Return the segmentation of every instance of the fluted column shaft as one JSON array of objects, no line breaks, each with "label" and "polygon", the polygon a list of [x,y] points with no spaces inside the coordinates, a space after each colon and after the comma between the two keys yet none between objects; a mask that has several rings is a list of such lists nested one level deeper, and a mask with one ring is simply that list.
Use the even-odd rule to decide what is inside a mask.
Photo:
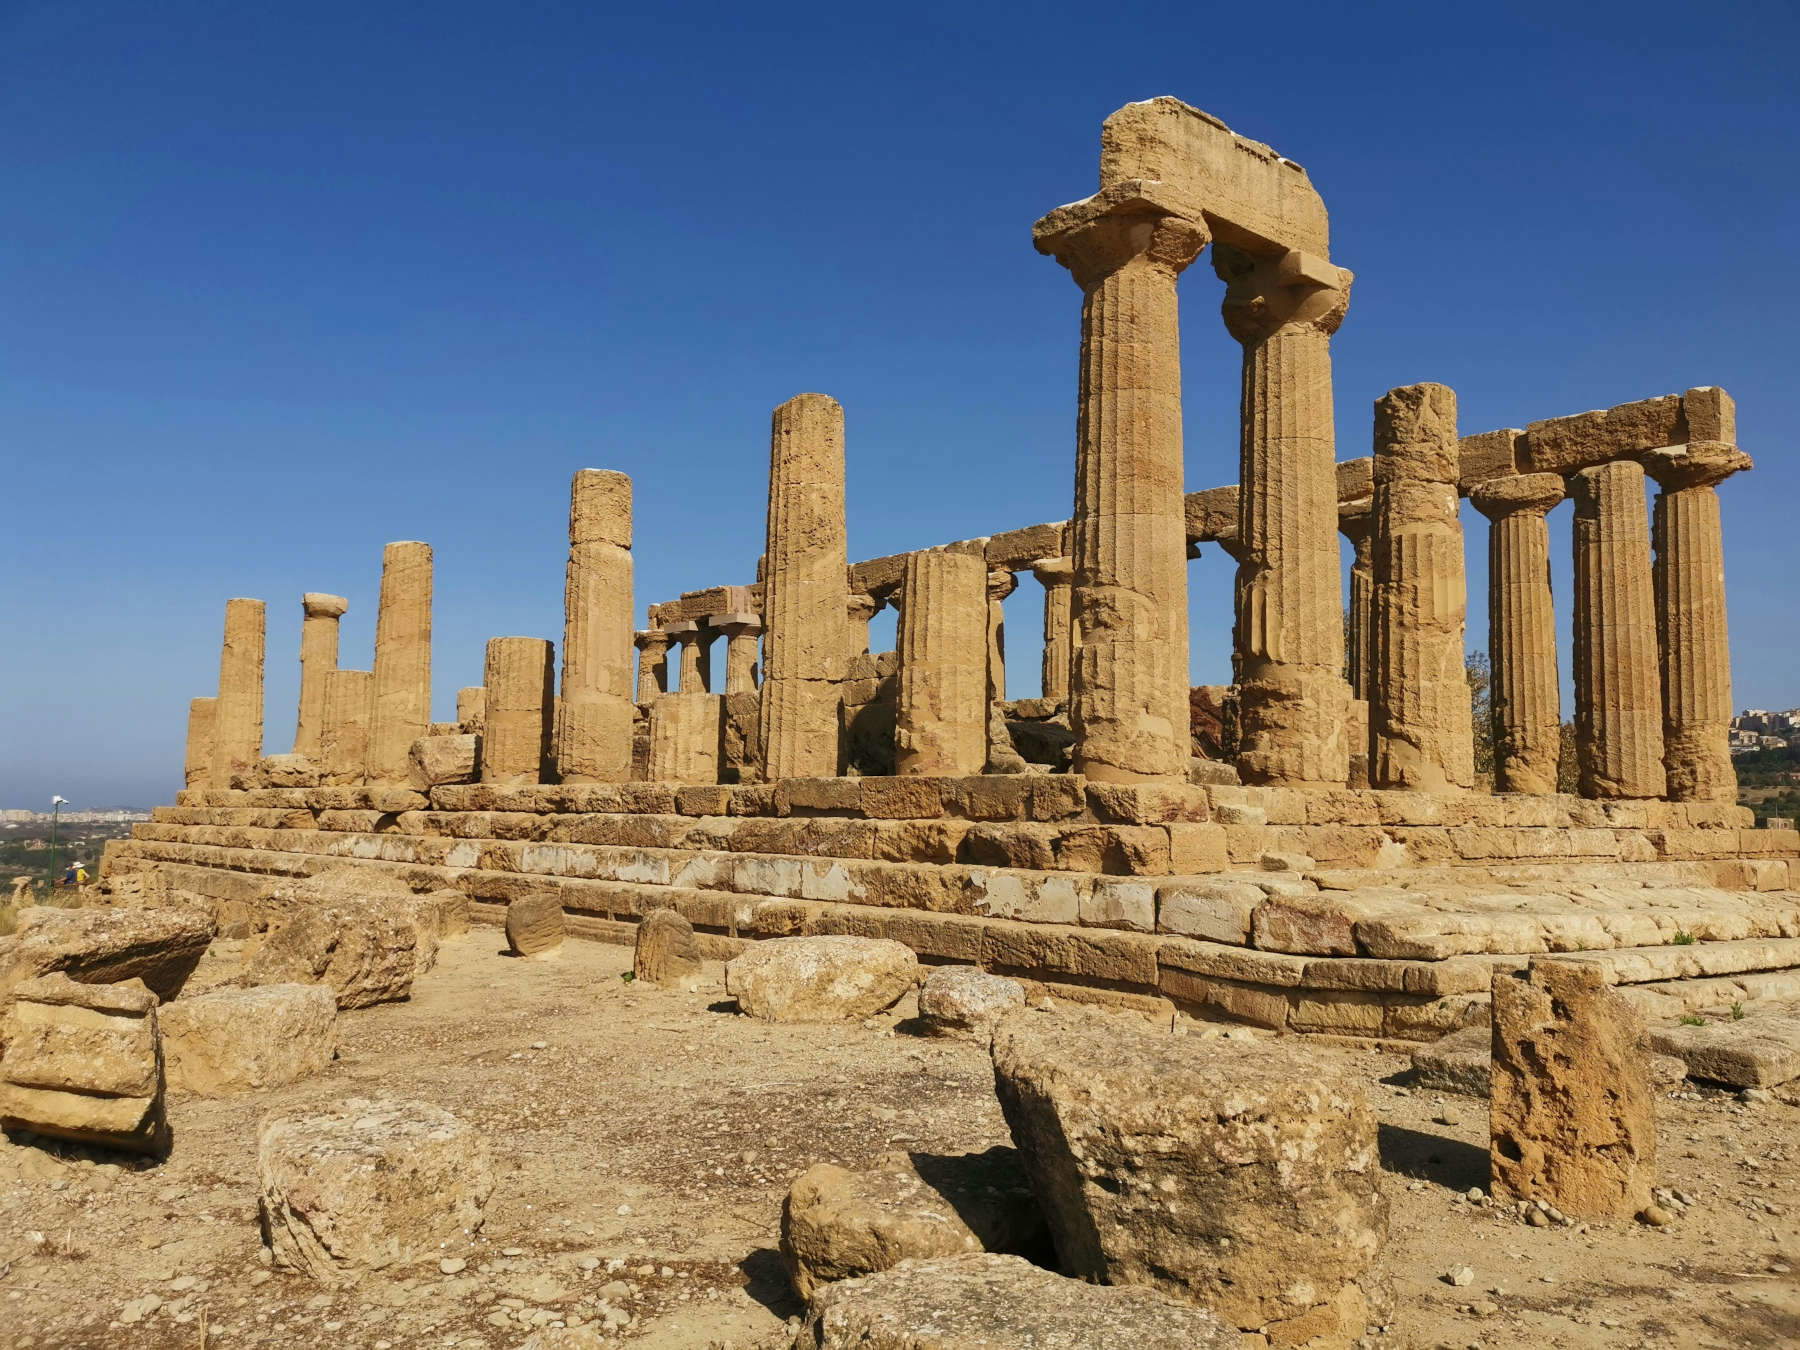
[{"label": "fluted column shaft", "polygon": [[1728,443],[1703,442],[1651,454],[1645,466],[1661,487],[1654,508],[1655,584],[1664,709],[1664,759],[1668,794],[1673,801],[1737,801],[1737,782],[1729,751],[1729,727],[1733,709],[1727,629],[1722,530],[1716,485],[1732,473],[1753,467],[1749,456]]},{"label": "fluted column shaft", "polygon": [[374,705],[374,679],[371,671],[337,669],[328,673],[326,680],[326,701],[321,751],[322,765],[329,781],[335,784],[356,784],[366,780],[368,772],[368,745]]},{"label": "fluted column shaft", "polygon": [[303,621],[300,650],[301,677],[294,753],[318,758],[322,742],[326,677],[337,665],[339,641],[339,619],[347,610],[348,600],[342,597],[320,593],[308,593],[303,596]]},{"label": "fluted column shaft", "polygon": [[627,474],[584,468],[572,477],[561,686],[556,712],[555,763],[562,782],[622,782],[630,777],[632,746],[633,613],[632,484]]},{"label": "fluted column shaft", "polygon": [[633,638],[639,654],[636,700],[641,706],[669,692],[668,650],[673,640],[669,634],[659,629],[638,631]]},{"label": "fluted column shaft", "polygon": [[897,774],[954,776],[980,774],[987,760],[990,691],[987,659],[990,628],[988,580],[984,559],[974,554],[929,551],[910,554],[905,564],[899,632],[900,666],[895,746]]},{"label": "fluted column shaft", "polygon": [[230,788],[234,773],[254,766],[263,755],[264,673],[266,606],[260,599],[234,598],[227,602],[221,658],[219,689],[214,713],[213,760],[209,777],[212,787]]},{"label": "fluted column shaft", "polygon": [[1041,673],[1042,697],[1061,703],[1069,699],[1073,640],[1071,628],[1073,567],[1072,559],[1065,557],[1041,559],[1030,566],[1044,589],[1043,645]]},{"label": "fluted column shaft", "polygon": [[481,746],[481,779],[488,783],[541,783],[550,751],[550,721],[555,695],[554,650],[550,641],[525,637],[495,637],[487,642],[484,675],[486,694],[485,725]]},{"label": "fluted column shaft", "polygon": [[713,616],[710,622],[715,629],[725,634],[727,639],[725,692],[729,694],[754,693],[756,689],[756,670],[759,640],[762,629],[760,617],[752,613],[732,613]]},{"label": "fluted column shaft", "polygon": [[764,580],[764,675],[760,713],[765,776],[770,781],[799,776],[833,776],[840,772],[839,686],[844,674],[847,608],[843,413],[836,401],[819,394],[800,394],[777,408],[772,417],[770,478]]},{"label": "fluted column shaft", "polygon": [[706,673],[703,668],[702,629],[698,623],[691,621],[678,621],[666,625],[666,630],[679,648],[679,690],[683,693],[706,692]]},{"label": "fluted column shaft", "polygon": [[649,711],[649,751],[648,774],[651,781],[702,784],[718,783],[722,727],[722,698],[701,692],[677,692],[655,700]]},{"label": "fluted column shaft", "polygon": [[214,731],[218,699],[211,697],[196,697],[190,701],[184,761],[184,784],[187,789],[198,789],[211,786],[211,775],[215,754]]},{"label": "fluted column shaft", "polygon": [[1581,794],[1597,798],[1661,798],[1666,788],[1652,567],[1642,466],[1632,461],[1614,461],[1574,473],[1569,482],[1574,504],[1576,732]]},{"label": "fluted column shaft", "polygon": [[1367,510],[1339,517],[1339,531],[1351,542],[1353,553],[1349,584],[1349,610],[1347,618],[1347,665],[1351,698],[1368,700],[1373,679],[1373,646],[1374,638],[1373,505]]},{"label": "fluted column shaft", "polygon": [[385,549],[377,622],[373,672],[374,704],[368,751],[368,771],[371,782],[397,784],[410,782],[409,756],[412,742],[429,732],[431,701],[431,627],[433,556],[429,545],[415,541],[391,542]]},{"label": "fluted column shaft", "polygon": [[1047,215],[1033,228],[1036,247],[1068,267],[1083,293],[1075,505],[1070,527],[1075,578],[1071,620],[1082,637],[1072,665],[1070,699],[1075,771],[1101,781],[1185,779],[1191,752],[1188,704],[1187,554],[1183,469],[1177,278],[1209,241],[1199,209],[1174,199],[1157,183],[1128,181]]},{"label": "fluted column shaft", "polygon": [[1542,473],[1498,478],[1479,484],[1470,495],[1473,503],[1489,520],[1489,606],[1492,716],[1497,788],[1502,792],[1548,794],[1557,792],[1561,751],[1561,711],[1554,604],[1551,590],[1547,512],[1565,497],[1565,485],[1559,474]]}]

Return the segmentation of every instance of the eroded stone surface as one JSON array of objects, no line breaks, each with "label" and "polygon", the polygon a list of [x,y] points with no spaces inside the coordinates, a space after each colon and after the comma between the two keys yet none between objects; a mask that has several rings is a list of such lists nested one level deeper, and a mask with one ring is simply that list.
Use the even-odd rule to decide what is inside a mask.
[{"label": "eroded stone surface", "polygon": [[1648,1042],[1657,1050],[1682,1059],[1691,1077],[1721,1082],[1744,1088],[1778,1086],[1800,1077],[1800,1016],[1753,1014],[1740,1021],[1719,1022],[1703,1026],[1680,1025],[1650,1029]]},{"label": "eroded stone surface", "polygon": [[660,986],[678,989],[692,989],[699,984],[702,966],[692,923],[673,909],[657,909],[645,916],[637,930],[634,952],[633,973],[636,980]]},{"label": "eroded stone surface", "polygon": [[336,1047],[337,1000],[331,987],[314,984],[275,984],[251,988],[225,988],[170,1003],[161,1010],[160,1020],[169,1088],[210,1097],[270,1089],[317,1072],[332,1060]]},{"label": "eroded stone surface", "polygon": [[565,937],[564,908],[553,893],[543,892],[514,899],[507,907],[505,927],[509,948],[514,955],[529,957],[546,955],[560,947]]},{"label": "eroded stone surface", "polygon": [[0,938],[0,998],[16,982],[55,972],[65,973],[81,983],[109,984],[138,978],[161,999],[177,996],[217,931],[210,918],[193,906],[105,907],[70,908],[34,906],[17,911],[17,932]]},{"label": "eroded stone surface", "polygon": [[971,1038],[982,1041],[990,1039],[995,1027],[1007,1014],[1025,1007],[1025,989],[1018,981],[990,974],[973,966],[943,966],[930,970],[919,989],[919,1011],[926,1029],[933,1035]]},{"label": "eroded stone surface", "polygon": [[755,943],[726,966],[726,988],[746,1014],[778,1022],[855,1021],[886,1010],[919,982],[919,965],[911,949],[896,941],[842,936],[769,939]]}]

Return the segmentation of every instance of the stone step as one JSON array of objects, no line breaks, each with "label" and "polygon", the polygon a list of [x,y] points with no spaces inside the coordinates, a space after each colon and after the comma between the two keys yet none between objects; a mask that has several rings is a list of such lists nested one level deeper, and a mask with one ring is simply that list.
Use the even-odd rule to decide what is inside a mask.
[{"label": "stone step", "polygon": [[1800,969],[1745,973],[1720,977],[1662,981],[1620,987],[1620,993],[1633,1001],[1651,1024],[1673,1023],[1685,1015],[1703,1012],[1728,1017],[1732,1009],[1800,1001]]},{"label": "stone step", "polygon": [[1619,985],[1648,984],[1679,980],[1699,980],[1767,971],[1800,970],[1800,938],[1776,938],[1700,942],[1620,949],[1580,954],[1580,958],[1604,967],[1609,982]]}]

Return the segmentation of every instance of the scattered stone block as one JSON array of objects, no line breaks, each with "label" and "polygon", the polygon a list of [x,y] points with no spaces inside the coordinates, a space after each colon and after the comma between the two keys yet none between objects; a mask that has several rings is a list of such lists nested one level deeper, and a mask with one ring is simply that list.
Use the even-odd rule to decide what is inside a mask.
[{"label": "scattered stone block", "polygon": [[898,941],[844,936],[774,938],[756,942],[726,966],[726,988],[745,1014],[777,1022],[857,1021],[888,1009],[919,983],[919,965],[912,950]]},{"label": "scattered stone block", "polygon": [[1689,1076],[1744,1088],[1775,1087],[1800,1077],[1800,1017],[1759,1014],[1737,1021],[1720,1022],[1698,1027],[1685,1025],[1652,1029],[1648,1034],[1651,1047],[1682,1060]]},{"label": "scattered stone block", "polygon": [[247,959],[243,978],[251,985],[308,983],[332,987],[340,1010],[408,998],[419,967],[420,936],[415,915],[397,904],[340,893],[331,898],[312,899],[287,911]]},{"label": "scattered stone block", "polygon": [[422,791],[436,786],[477,782],[480,775],[480,736],[473,734],[449,734],[420,737],[412,743],[409,750],[409,781],[412,787]]},{"label": "scattered stone block", "polygon": [[111,984],[137,979],[162,1000],[176,996],[209,946],[216,930],[209,916],[190,907],[153,908],[119,907],[68,908],[33,906],[18,910],[16,933],[0,938],[0,999],[12,985],[47,974],[60,972],[84,984]]},{"label": "scattered stone block", "polygon": [[167,1083],[171,1089],[211,1097],[271,1089],[321,1070],[335,1055],[337,1003],[333,989],[323,984],[273,984],[250,988],[224,988],[166,1005],[160,1015]]},{"label": "scattered stone block", "polygon": [[1025,1008],[1025,988],[1016,980],[990,974],[974,966],[945,966],[932,969],[925,978],[919,992],[919,1011],[926,1031],[931,1035],[972,1038],[984,1042],[990,1041],[996,1024],[1007,1014]]},{"label": "scattered stone block", "polygon": [[634,950],[633,971],[635,980],[669,988],[689,990],[697,987],[701,979],[702,963],[691,922],[675,910],[658,909],[645,916],[638,926]]},{"label": "scattered stone block", "polygon": [[793,1350],[996,1350],[1000,1347],[1030,1347],[1042,1350],[1236,1350],[1242,1337],[1212,1313],[1148,1288],[1098,1286],[1052,1273],[1016,1256],[974,1253],[905,1262],[878,1274],[824,1285],[792,1343]]},{"label": "scattered stone block", "polygon": [[153,1155],[166,1150],[168,1137],[163,1106],[163,1071],[156,1018],[157,997],[138,979],[116,984],[84,984],[56,972],[17,984],[0,1022],[0,1123],[45,1135]]},{"label": "scattered stone block", "polygon": [[473,1128],[438,1106],[415,1101],[350,1099],[336,1110],[269,1117],[260,1126],[258,1148],[259,1207],[264,1237],[276,1266],[331,1284],[347,1283],[363,1272],[422,1257],[445,1241],[460,1241],[479,1228],[494,1182],[488,1145]]},{"label": "scattered stone block", "polygon": [[543,957],[555,952],[563,944],[565,933],[565,919],[563,907],[552,892],[543,892],[521,897],[510,902],[506,910],[505,929],[510,951],[519,957]]},{"label": "scattered stone block", "polygon": [[1541,1201],[1572,1216],[1588,1218],[1631,1217],[1649,1205],[1655,1165],[1655,1117],[1643,1025],[1634,1007],[1607,985],[1604,966],[1575,960],[1533,959],[1524,978],[1497,971],[1492,984],[1491,1146],[1492,1193],[1498,1199]]},{"label": "scattered stone block", "polygon": [[1029,1012],[1008,1017],[996,1031],[992,1052],[999,1100],[1051,1229],[1063,1269],[1080,1278],[1115,1285],[1146,1285],[1209,1307],[1237,1329],[1267,1335],[1270,1344],[1348,1344],[1384,1317],[1391,1295],[1375,1264],[1387,1238],[1388,1206],[1379,1186],[1376,1121],[1363,1084],[1325,1069],[1307,1049],[1277,1042],[1174,1038],[1098,1021]]},{"label": "scattered stone block", "polygon": [[945,1157],[888,1153],[862,1172],[822,1163],[807,1170],[793,1184],[783,1204],[781,1249],[796,1291],[809,1301],[821,1284],[889,1269],[903,1260],[982,1251],[1037,1255],[1048,1248],[1048,1234],[1015,1151],[997,1148],[984,1153]]},{"label": "scattered stone block", "polygon": [[284,753],[265,757],[258,762],[256,777],[260,784],[272,788],[305,788],[318,786],[321,773],[315,761],[303,754]]}]

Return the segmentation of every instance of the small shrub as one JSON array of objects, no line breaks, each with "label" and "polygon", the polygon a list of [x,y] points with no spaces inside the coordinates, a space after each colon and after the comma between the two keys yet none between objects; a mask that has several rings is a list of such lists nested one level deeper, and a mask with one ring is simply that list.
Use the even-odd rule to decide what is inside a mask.
[{"label": "small shrub", "polygon": [[1742,1021],[1746,1015],[1745,1011],[1741,1002],[1735,1001],[1730,1006],[1730,1016],[1732,1021]]},{"label": "small shrub", "polygon": [[1684,930],[1678,930],[1675,934],[1673,940],[1673,945],[1691,945],[1695,943],[1696,939],[1693,934]]},{"label": "small shrub", "polygon": [[1693,1026],[1697,1027],[1706,1025],[1705,1019],[1699,1016],[1692,1014],[1685,1014],[1679,1020],[1680,1024],[1686,1026]]}]

